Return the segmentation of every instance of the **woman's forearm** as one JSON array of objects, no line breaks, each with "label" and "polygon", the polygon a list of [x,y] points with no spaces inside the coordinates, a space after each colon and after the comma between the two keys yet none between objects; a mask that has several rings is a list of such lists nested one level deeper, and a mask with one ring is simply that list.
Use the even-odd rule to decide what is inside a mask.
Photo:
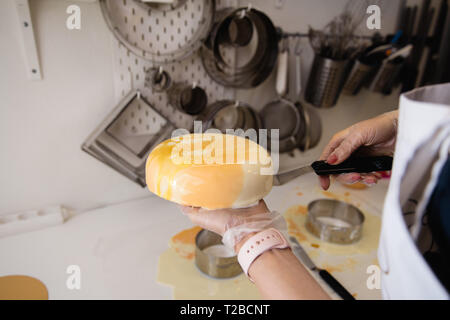
[{"label": "woman's forearm", "polygon": [[269,299],[330,299],[327,295],[316,281],[299,261],[290,249],[274,249],[265,252],[253,262],[249,269],[249,274],[257,286],[263,297]]},{"label": "woman's forearm", "polygon": [[[329,299],[329,297],[316,281],[294,255],[291,249],[273,249],[265,252],[253,261],[249,269],[249,275],[254,281],[264,299]],[[238,250],[245,241],[244,239],[236,248]]]}]

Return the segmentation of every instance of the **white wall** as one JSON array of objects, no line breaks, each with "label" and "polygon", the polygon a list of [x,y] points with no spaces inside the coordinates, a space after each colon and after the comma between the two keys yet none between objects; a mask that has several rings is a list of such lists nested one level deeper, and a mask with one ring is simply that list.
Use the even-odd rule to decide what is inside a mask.
[{"label": "white wall", "polygon": [[[0,214],[9,212],[42,207],[48,204],[60,203],[77,210],[81,210],[149,195],[146,191],[80,150],[81,143],[115,105],[113,78],[111,40],[97,3],[57,0],[30,0],[32,16],[44,80],[33,82],[28,80],[26,75],[18,20],[13,0],[2,0],[0,4],[0,167]],[[306,31],[308,25],[322,28],[343,6],[346,0],[285,0],[285,8],[276,11],[273,0],[254,0],[255,7],[267,11],[275,23],[289,31]],[[320,111],[329,120],[324,140],[333,132],[348,124],[395,107],[397,102],[397,96],[385,97],[364,93],[356,98],[343,98],[335,109]],[[75,3],[81,7],[81,30],[68,30],[65,26],[67,6]],[[260,93],[244,93],[245,99],[256,108],[261,106]],[[396,12],[391,12],[385,28],[393,29]],[[314,158],[318,148],[307,156],[301,155],[303,161]],[[269,79],[259,92],[263,91],[272,86]]]},{"label": "white wall", "polygon": [[[30,5],[43,76],[43,81],[29,81],[26,75],[17,16],[13,0],[2,0],[0,4],[0,146],[0,213],[39,207],[54,203],[60,203],[79,210],[150,194],[80,150],[81,143],[115,105],[112,68],[112,54],[110,36],[97,3],[55,0],[31,0]],[[66,7],[76,2],[81,8],[81,30],[68,30],[65,26],[67,16]]]}]

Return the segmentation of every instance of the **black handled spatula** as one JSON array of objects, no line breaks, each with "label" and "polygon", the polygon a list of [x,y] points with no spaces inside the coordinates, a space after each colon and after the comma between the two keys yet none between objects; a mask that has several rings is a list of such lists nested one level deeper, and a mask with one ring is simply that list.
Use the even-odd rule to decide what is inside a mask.
[{"label": "black handled spatula", "polygon": [[334,165],[329,164],[324,161],[315,161],[310,165],[295,169],[275,175],[273,182],[275,186],[282,185],[299,176],[310,172],[314,172],[318,175],[326,175],[348,173],[356,172],[357,173],[368,173],[378,171],[384,171],[392,169],[393,158],[389,156],[374,156],[372,157],[351,157],[340,164]]}]

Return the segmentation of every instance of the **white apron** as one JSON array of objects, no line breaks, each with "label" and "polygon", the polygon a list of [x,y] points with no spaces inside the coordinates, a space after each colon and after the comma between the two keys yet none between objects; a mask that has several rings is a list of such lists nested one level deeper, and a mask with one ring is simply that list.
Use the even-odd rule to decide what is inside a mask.
[{"label": "white apron", "polygon": [[391,179],[383,210],[382,226],[378,254],[378,258],[381,270],[381,285],[383,299],[449,299],[448,294],[422,256],[421,249],[427,246],[427,234],[422,228],[425,209],[443,166],[449,154],[450,138],[450,83],[416,89],[400,96],[399,116],[397,140]]}]

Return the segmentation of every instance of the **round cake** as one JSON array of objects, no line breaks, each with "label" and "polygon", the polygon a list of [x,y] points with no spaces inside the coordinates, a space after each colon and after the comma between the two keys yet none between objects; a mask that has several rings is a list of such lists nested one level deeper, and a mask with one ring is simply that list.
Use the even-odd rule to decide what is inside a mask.
[{"label": "round cake", "polygon": [[267,150],[251,140],[239,136],[216,133],[196,133],[177,137],[164,141],[152,150],[146,162],[146,183],[150,191],[163,198],[184,205],[213,209],[246,207],[255,204],[271,191],[273,179],[272,160]]}]

